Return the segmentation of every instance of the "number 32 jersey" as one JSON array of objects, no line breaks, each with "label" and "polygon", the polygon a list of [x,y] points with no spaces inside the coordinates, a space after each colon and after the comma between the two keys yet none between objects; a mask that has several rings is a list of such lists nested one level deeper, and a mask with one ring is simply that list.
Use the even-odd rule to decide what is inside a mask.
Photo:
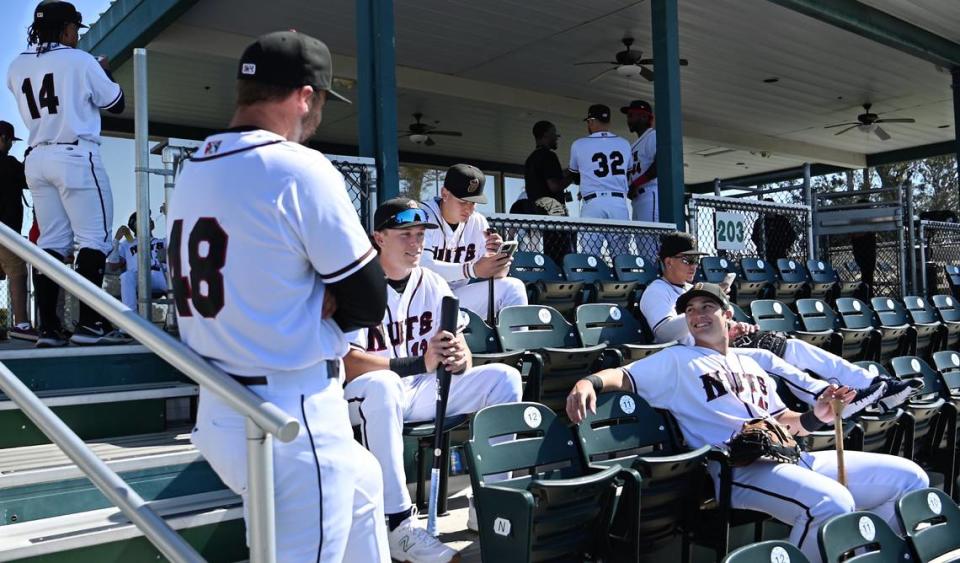
[{"label": "number 32 jersey", "polygon": [[347,340],[332,319],[320,319],[325,286],[348,277],[377,256],[349,199],[341,173],[320,153],[265,130],[233,130],[208,137],[191,160],[186,163],[175,190],[168,217],[168,261],[182,339],[187,345],[231,374],[254,375],[307,368],[323,360],[341,357],[347,352]]},{"label": "number 32 jersey", "polygon": [[19,112],[29,131],[28,145],[35,146],[40,143],[71,143],[79,139],[100,143],[101,126],[100,110],[112,108],[122,97],[121,87],[110,79],[95,58],[84,51],[55,43],[49,50],[37,55],[35,45],[14,59],[8,70],[7,85],[17,101]]},{"label": "number 32 jersey", "polygon": [[580,195],[584,196],[599,192],[614,192],[627,194],[628,188],[627,172],[632,168],[631,147],[628,141],[608,131],[600,131],[576,140],[571,146],[569,170],[580,175]]}]

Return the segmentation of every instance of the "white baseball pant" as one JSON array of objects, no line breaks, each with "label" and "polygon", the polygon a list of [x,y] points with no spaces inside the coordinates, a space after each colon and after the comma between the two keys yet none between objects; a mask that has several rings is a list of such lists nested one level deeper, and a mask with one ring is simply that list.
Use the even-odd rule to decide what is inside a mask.
[{"label": "white baseball pant", "polygon": [[[453,292],[460,302],[460,307],[470,310],[482,318],[486,319],[488,314],[489,296],[489,281],[483,280],[454,288]],[[494,280],[494,310],[498,314],[504,307],[518,305],[527,305],[528,301],[525,286],[522,281],[511,277],[507,277]]]},{"label": "white baseball pant", "polygon": [[[610,195],[600,195],[582,203],[580,217],[589,218],[629,221],[631,212],[629,203],[626,197],[617,197]],[[607,235],[599,233],[580,234],[580,252],[601,256],[605,241],[610,256],[629,253],[629,235]]]},{"label": "white baseball pant", "polygon": [[[365,561],[386,563],[390,562],[382,500],[383,490],[380,472],[373,456],[354,440],[340,378],[329,378],[325,361],[307,369],[268,375],[266,386],[249,386],[250,390],[298,420],[300,424],[299,435],[289,444],[273,439],[274,478],[277,560],[340,563],[344,561]],[[247,480],[245,418],[212,393],[201,387],[197,423],[192,435],[193,442],[227,486],[243,497],[246,518],[247,502]]]},{"label": "white baseball pant", "polygon": [[[432,374],[401,378],[394,371],[380,370],[360,375],[345,386],[345,395],[349,404],[350,422],[361,427],[361,440],[377,459],[383,472],[384,494],[384,508],[387,515],[402,512],[412,507],[404,473],[402,429],[404,422],[430,421],[434,419],[436,406],[436,376]],[[451,379],[447,408],[448,415],[473,413],[487,406],[520,401],[522,391],[520,374],[516,369],[502,364],[488,364],[472,368],[460,375],[454,375]]]},{"label": "white baseball pant", "polygon": [[[137,298],[138,294],[137,289],[137,270],[127,270],[120,274],[121,300],[127,307],[137,311]],[[158,270],[151,270],[150,278],[151,284],[151,295],[153,290],[163,291],[167,290],[165,273]]]},{"label": "white baseball pant", "polygon": [[[816,563],[821,561],[818,545],[818,530],[826,520],[834,516],[859,510],[870,510],[885,520],[896,530],[900,529],[894,510],[895,503],[904,493],[928,487],[928,477],[916,463],[897,456],[855,451],[844,451],[847,488],[837,482],[837,455],[835,450],[812,452],[804,452],[798,465],[760,460],[744,467],[733,468],[732,507],[763,512],[792,527],[789,541],[800,548],[810,561]],[[711,462],[710,470],[715,486],[719,488],[719,465]]]},{"label": "white baseball pant", "polygon": [[642,194],[638,194],[631,202],[632,212],[632,219],[635,221],[657,222],[659,220],[658,197],[658,183],[654,180],[644,185]]},{"label": "white baseball pant", "polygon": [[870,386],[875,376],[868,371],[849,362],[841,357],[820,348],[798,339],[788,339],[786,345],[783,360],[801,369],[811,371],[823,379],[828,381],[858,389]]},{"label": "white baseball pant", "polygon": [[80,145],[41,145],[32,150],[25,160],[25,173],[34,203],[34,210],[40,231],[38,247],[56,251],[65,256],[73,251],[75,239],[80,248],[90,248],[108,254],[112,247],[110,235],[113,218],[113,200],[109,180],[100,158],[97,144],[81,140]]}]

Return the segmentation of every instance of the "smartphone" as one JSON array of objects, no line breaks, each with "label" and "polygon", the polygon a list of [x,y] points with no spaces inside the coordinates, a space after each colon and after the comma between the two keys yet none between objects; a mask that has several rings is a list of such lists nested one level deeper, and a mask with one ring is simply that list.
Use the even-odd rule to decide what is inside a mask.
[{"label": "smartphone", "polygon": [[518,241],[514,240],[504,241],[498,249],[497,254],[505,254],[511,256],[517,251],[518,247]]}]

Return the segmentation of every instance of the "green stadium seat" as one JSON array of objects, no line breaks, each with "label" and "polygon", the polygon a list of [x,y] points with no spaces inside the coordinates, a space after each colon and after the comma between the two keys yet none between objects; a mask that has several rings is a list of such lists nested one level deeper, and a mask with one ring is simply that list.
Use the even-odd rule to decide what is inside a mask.
[{"label": "green stadium seat", "polygon": [[766,270],[767,263],[763,260],[756,258],[742,258],[740,262],[740,272],[734,284],[736,291],[735,303],[747,309],[753,300],[770,298],[774,290],[771,278],[771,273]]},{"label": "green stadium seat", "polygon": [[824,563],[900,563],[910,560],[910,551],[906,541],[899,537],[883,519],[870,512],[858,511],[836,516],[828,520],[820,529],[818,535],[821,555]]},{"label": "green stadium seat", "polygon": [[612,303],[629,307],[636,290],[636,283],[618,280],[614,275],[613,270],[602,260],[594,255],[578,253],[572,253],[564,256],[563,267],[565,277],[568,281],[582,282],[589,295],[584,301],[592,303]]},{"label": "green stadium seat", "polygon": [[950,264],[944,266],[944,274],[947,280],[952,295],[956,298],[960,298],[960,266],[956,265],[948,265]]},{"label": "green stadium seat", "polygon": [[731,552],[723,559],[723,563],[809,563],[808,558],[796,547],[788,542],[779,540],[771,540],[747,545]]},{"label": "green stadium seat", "polygon": [[757,258],[742,258],[741,263],[741,268],[746,279],[750,280],[755,276],[757,280],[766,279],[773,292],[769,298],[791,305],[806,292],[806,285],[805,276],[796,271],[797,263],[792,260],[786,260],[784,265],[787,269],[789,280],[781,278],[777,265],[768,261]]},{"label": "green stadium seat", "polygon": [[960,353],[952,351],[940,351],[933,354],[933,366],[940,374],[949,392],[951,400],[960,408]]},{"label": "green stadium seat", "polygon": [[931,323],[913,323],[905,307],[901,302],[889,297],[875,297],[871,300],[871,304],[882,326],[901,327],[905,326],[909,327],[907,339],[909,348],[908,353],[927,359],[938,349],[941,324],[937,322]]},{"label": "green stadium seat", "polygon": [[[720,284],[729,273],[737,274],[736,265],[731,261],[723,257],[709,256],[705,256],[700,259],[700,263],[696,277],[696,281],[704,281],[709,283]],[[737,296],[738,286],[735,282],[730,289],[729,297],[732,303],[739,303]]]},{"label": "green stadium seat", "polygon": [[586,346],[605,344],[610,351],[615,351],[619,356],[619,365],[639,360],[674,344],[672,343],[654,344],[649,337],[649,331],[640,320],[633,316],[623,307],[607,304],[587,304],[576,308],[576,324],[581,343]]},{"label": "green stadium seat", "polygon": [[761,331],[784,332],[800,340],[807,342],[812,345],[830,351],[834,345],[834,330],[828,330],[815,332],[803,330],[797,315],[790,310],[785,303],[774,300],[757,300],[750,303],[751,315]]},{"label": "green stadium seat", "polygon": [[636,283],[639,289],[643,289],[660,276],[660,268],[657,260],[634,255],[625,254],[614,257],[614,274],[618,280],[626,282],[632,282]]},{"label": "green stadium seat", "polygon": [[931,299],[933,305],[936,311],[938,319],[943,323],[948,332],[947,341],[945,348],[952,350],[960,350],[960,307],[954,297],[947,295],[934,295]]},{"label": "green stadium seat", "polygon": [[862,355],[856,356],[855,360],[875,360],[886,363],[891,359],[900,343],[898,334],[893,346],[889,337],[886,343],[886,350],[888,355],[884,358],[880,356],[881,340],[881,333],[876,327],[880,322],[874,318],[873,310],[859,299],[847,297],[841,297],[836,300],[836,309],[842,325],[841,332],[845,339],[844,345],[845,357],[847,348],[846,337],[854,332],[866,331],[872,335],[869,343],[862,351]]},{"label": "green stadium seat", "polygon": [[529,298],[531,303],[551,306],[565,315],[571,314],[579,301],[583,287],[581,282],[566,281],[560,269],[551,258],[541,253],[529,252],[516,252],[510,270],[510,275],[526,283]]},{"label": "green stadium seat", "polygon": [[[806,264],[808,276],[808,281],[810,289],[810,298],[821,299],[827,302],[831,302],[840,294],[840,280],[838,275],[829,262],[825,261],[810,259]],[[849,290],[851,296],[854,290]]]},{"label": "green stadium seat", "polygon": [[899,499],[896,506],[896,512],[918,561],[924,562],[941,561],[955,561],[960,558],[960,509],[951,497],[939,490],[931,488],[910,492]]},{"label": "green stadium seat", "polygon": [[845,327],[838,316],[826,301],[819,299],[807,298],[799,300],[795,303],[802,327],[807,331],[818,332],[833,330],[837,335],[833,339],[830,351],[850,361],[856,361],[874,357],[873,347],[876,336],[872,326],[861,328],[853,328]]},{"label": "green stadium seat", "polygon": [[953,334],[950,329],[946,324],[939,320],[936,310],[921,296],[912,295],[903,297],[903,303],[912,325],[937,325],[937,350],[950,349],[956,349],[956,345],[960,340],[960,323],[953,327]]},{"label": "green stadium seat", "polygon": [[[544,405],[525,402],[492,406],[481,410],[474,417],[470,438],[466,446],[469,470],[477,513],[483,561],[523,562],[566,560],[584,561],[588,555],[602,558],[613,509],[614,494],[623,468],[617,466],[601,469],[589,467],[583,462],[571,429]],[[510,480],[489,482],[486,477],[512,471]],[[513,437],[493,444],[490,438]]]}]

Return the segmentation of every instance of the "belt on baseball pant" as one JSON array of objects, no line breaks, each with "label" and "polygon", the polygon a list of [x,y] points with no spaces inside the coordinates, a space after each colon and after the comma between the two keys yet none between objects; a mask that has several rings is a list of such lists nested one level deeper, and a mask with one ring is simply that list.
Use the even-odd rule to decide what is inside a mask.
[{"label": "belt on baseball pant", "polygon": [[601,193],[594,193],[583,196],[582,201],[589,201],[602,195],[606,195],[621,198],[626,198],[625,194],[618,192],[605,192]]},{"label": "belt on baseball pant", "polygon": [[[268,385],[268,378],[265,376],[245,376],[233,374],[227,374],[241,385],[247,386]],[[340,360],[325,360],[327,375],[328,379],[335,379],[339,377]]]}]

